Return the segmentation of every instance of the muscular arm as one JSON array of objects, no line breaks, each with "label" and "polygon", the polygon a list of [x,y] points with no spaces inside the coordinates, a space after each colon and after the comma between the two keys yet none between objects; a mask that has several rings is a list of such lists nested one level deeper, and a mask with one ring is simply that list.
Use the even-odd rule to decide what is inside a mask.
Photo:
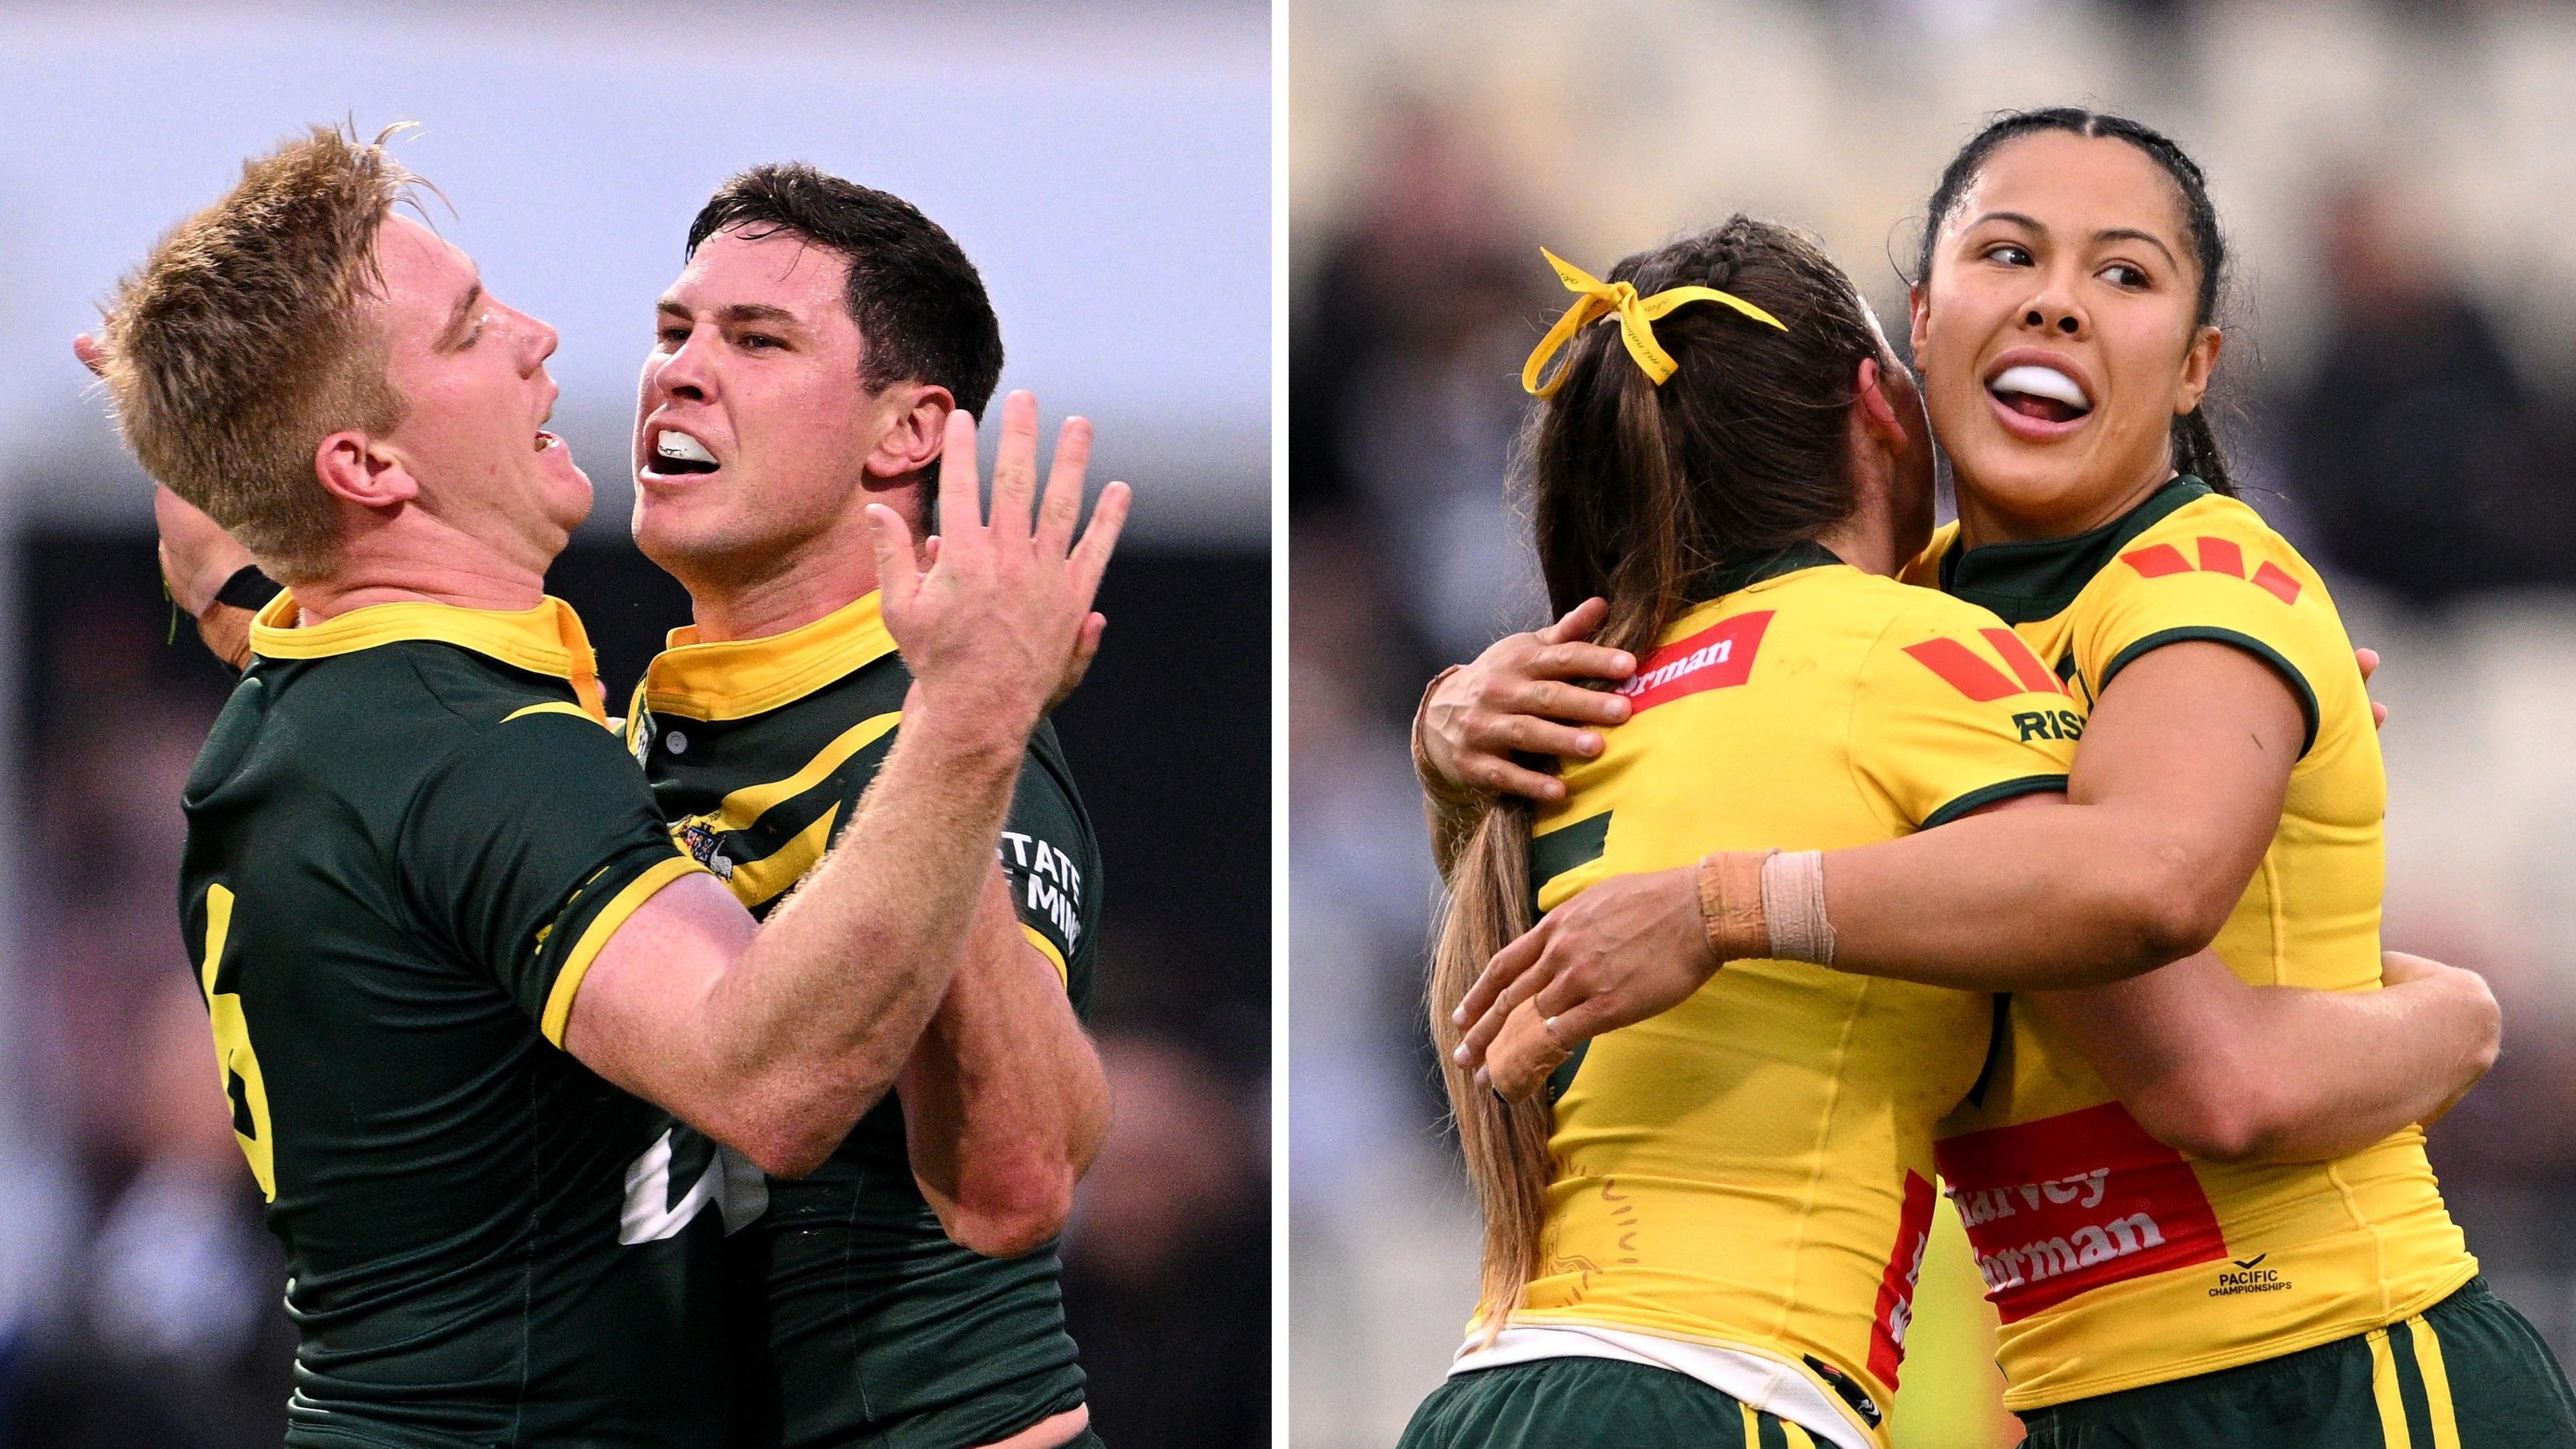
[{"label": "muscular arm", "polygon": [[2391,953],[2386,987],[2353,993],[2250,986],[2205,951],[2129,980],[2079,990],[2029,993],[2022,998],[2077,1046],[2142,1126],[2170,1146],[2211,1161],[2326,1161],[2365,1148],[2412,1123],[2432,1121],[2481,1077],[2496,1057],[2500,1019],[2493,997],[2476,974]]},{"label": "muscular arm", "polygon": [[1012,1257],[1036,1250],[1062,1230],[1076,1184],[1096,1154],[1108,1123],[1108,1090],[1099,1059],[1077,1020],[1054,964],[1029,943],[1010,904],[1008,883],[997,866],[989,872],[965,960],[898,1079],[914,1176],[951,1239],[985,1256]]}]

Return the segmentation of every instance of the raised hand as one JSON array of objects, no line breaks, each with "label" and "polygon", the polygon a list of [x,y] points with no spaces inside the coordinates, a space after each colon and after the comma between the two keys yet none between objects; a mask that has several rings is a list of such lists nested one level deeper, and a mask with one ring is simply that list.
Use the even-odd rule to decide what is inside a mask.
[{"label": "raised hand", "polygon": [[1563,798],[1565,786],[1556,777],[1514,762],[1513,753],[1592,758],[1603,748],[1598,728],[1624,723],[1631,707],[1624,695],[1582,687],[1582,681],[1622,682],[1636,671],[1632,654],[1588,642],[1608,611],[1605,601],[1591,598],[1541,630],[1507,636],[1486,649],[1474,662],[1445,674],[1428,692],[1415,725],[1416,756],[1428,783],[1445,794],[1509,793],[1548,803]]},{"label": "raised hand", "polygon": [[937,533],[926,569],[902,515],[881,504],[869,506],[885,620],[917,682],[917,696],[928,715],[955,729],[986,729],[1016,750],[1043,712],[1072,688],[1088,665],[1106,622],[1090,608],[1129,507],[1129,488],[1115,481],[1105,488],[1078,543],[1074,536],[1091,442],[1091,424],[1077,417],[1064,423],[1042,501],[1036,498],[1036,401],[1024,390],[1006,398],[988,521],[980,500],[974,419],[960,411],[950,416],[940,476]]}]

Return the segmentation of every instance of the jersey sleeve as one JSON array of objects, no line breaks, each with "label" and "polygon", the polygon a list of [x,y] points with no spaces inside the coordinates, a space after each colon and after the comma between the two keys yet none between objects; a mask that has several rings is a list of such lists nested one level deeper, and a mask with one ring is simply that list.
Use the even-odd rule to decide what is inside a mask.
[{"label": "jersey sleeve", "polygon": [[2129,663],[2166,644],[2197,640],[2226,643],[2254,655],[2277,672],[2296,698],[2304,718],[2303,758],[2315,744],[2321,719],[2319,683],[2356,671],[2351,644],[2321,585],[2305,562],[2248,513],[2233,510],[2213,515],[2182,515],[2150,531],[2114,557],[2088,592],[2103,591],[2085,602],[2074,640],[2076,662],[2097,698]]},{"label": "jersey sleeve", "polygon": [[1900,826],[1931,828],[2003,799],[2064,788],[2081,730],[2081,717],[2057,680],[2017,635],[1991,616],[1953,600],[1937,599],[1903,614],[1884,631],[1865,663],[1854,703],[1850,738],[1854,772]]},{"label": "jersey sleeve", "polygon": [[426,931],[506,992],[558,1047],[582,977],[612,934],[653,894],[682,875],[704,869],[677,847],[655,810],[644,779],[615,736],[572,706],[540,706],[520,712],[455,752],[425,779],[398,836],[396,867],[411,909]]},{"label": "jersey sleeve", "polygon": [[1092,994],[1092,936],[1098,915],[1101,886],[1098,846],[1088,817],[1054,744],[1050,725],[1042,725],[1021,770],[998,852],[1024,936],[1056,967],[1078,1014],[1088,1012]]}]

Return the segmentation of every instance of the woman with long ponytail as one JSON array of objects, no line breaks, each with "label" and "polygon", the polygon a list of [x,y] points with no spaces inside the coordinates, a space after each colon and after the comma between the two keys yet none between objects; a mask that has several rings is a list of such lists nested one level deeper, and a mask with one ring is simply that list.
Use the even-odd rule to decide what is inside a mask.
[{"label": "woman with long ponytail", "polygon": [[[1757,849],[1717,851],[1692,866],[1609,881],[1504,948],[1465,995],[1462,1057],[1517,1093],[1549,1062],[1660,1020],[1724,962],[1785,952],[1846,971],[1908,980],[2025,987],[2054,961],[2075,989],[2010,997],[1981,1090],[1940,1126],[1939,1162],[2003,1321],[1999,1355],[2031,1445],[2576,1445],[2576,1396],[2531,1325],[2487,1290],[2425,1162],[2422,1131],[2494,1058],[2493,1002],[2457,972],[2380,951],[2385,783],[2363,680],[2323,580],[2235,491],[2203,406],[2220,353],[2225,244],[2202,172],[2168,137],[2121,117],[2058,108],[2000,116],[1962,147],[1933,192],[1912,296],[1913,349],[1934,427],[1952,464],[1960,510],[1906,577],[2000,613],[2061,697],[2033,723],[2078,738],[2069,805],[1983,817],[1915,837],[1825,853],[1793,869]],[[1531,722],[1496,718],[1418,750],[1433,778],[1494,777],[1483,762]],[[1445,689],[1509,692],[1513,669],[1452,678]]]},{"label": "woman with long ponytail", "polygon": [[[1919,400],[1849,281],[1811,242],[1784,227],[1743,218],[1620,263],[1603,281],[1556,262],[1577,303],[1533,357],[1524,382],[1539,396],[1526,446],[1536,552],[1554,600],[1602,599],[1600,638],[1648,660],[1620,746],[1567,774],[1568,799],[1544,807],[1498,796],[1455,824],[1448,910],[1433,957],[1428,1014],[1445,1049],[1459,1040],[1449,1014],[1495,950],[1591,884],[1790,828],[1812,847],[1891,838],[2003,800],[2060,790],[2069,743],[2019,729],[2007,701],[1968,699],[1906,652],[1998,658],[1991,615],[1890,577],[1930,533],[1932,463]],[[1729,972],[1672,1015],[1677,1031],[1641,1031],[1562,1065],[1547,1089],[1506,1101],[1453,1061],[1447,1083],[1485,1227],[1481,1299],[1461,1358],[1406,1431],[1408,1449],[1762,1442],[1882,1449],[1918,1249],[1932,1210],[1931,1127],[1975,1080],[1992,1010],[1982,994],[1848,977],[1792,961]]]}]

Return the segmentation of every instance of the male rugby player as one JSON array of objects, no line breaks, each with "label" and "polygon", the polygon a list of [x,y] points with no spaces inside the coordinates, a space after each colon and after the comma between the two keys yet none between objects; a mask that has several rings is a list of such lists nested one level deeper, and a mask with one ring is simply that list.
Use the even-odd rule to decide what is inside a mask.
[{"label": "male rugby player", "polygon": [[[879,565],[862,543],[872,502],[926,519],[942,478],[941,438],[956,416],[983,411],[1003,363],[998,325],[976,270],[948,234],[903,200],[802,166],[760,166],[728,180],[692,221],[686,267],[661,300],[636,409],[636,543],[690,590],[694,620],[650,666],[629,713],[628,734],[672,829],[758,915],[807,871],[885,766],[910,674],[880,622]],[[739,1347],[736,1446],[892,1445],[905,1449],[1033,1448],[1095,1441],[1062,1311],[1054,1240],[1107,1123],[1107,1087],[1074,1011],[1088,1002],[1101,884],[1093,831],[1051,729],[1040,724],[1031,743],[968,959],[889,1097],[811,1177],[769,1184],[768,1211],[727,1243]],[[1017,392],[1005,402],[996,476],[1025,482],[1035,455],[1036,402]],[[1081,472],[1090,425],[1073,419],[1058,438],[1056,469]]]},{"label": "male rugby player", "polygon": [[[289,1444],[718,1443],[726,1430],[703,1201],[737,1207],[722,1175],[677,1171],[674,1115],[769,1171],[791,1176],[819,1165],[904,1069],[974,930],[1026,741],[1099,627],[1088,606],[1125,511],[1115,484],[1079,547],[1071,547],[1080,472],[1059,467],[1033,529],[1030,468],[998,471],[990,528],[968,483],[942,501],[937,560],[922,573],[901,514],[869,509],[883,621],[911,665],[904,738],[811,885],[757,926],[709,869],[679,851],[613,736],[580,622],[542,591],[542,574],[589,506],[588,482],[543,427],[553,331],[489,297],[466,255],[391,210],[409,179],[380,149],[322,129],[248,165],[236,190],[172,234],[119,292],[99,349],[125,435],[149,471],[240,539],[265,571],[289,585],[252,626],[253,659],[189,780],[182,902],[240,1138],[289,1252],[288,1308],[302,1331]],[[951,477],[973,479],[973,426],[944,419]]]},{"label": "male rugby player", "polygon": [[[880,622],[875,561],[861,543],[871,500],[926,519],[938,486],[941,440],[952,415],[985,407],[1003,360],[998,325],[974,267],[945,232],[900,199],[795,165],[745,171],[718,191],[691,226],[688,266],[664,298],[637,405],[635,538],[647,554],[690,588],[695,620],[652,665],[629,713],[628,733],[675,835],[757,914],[767,911],[814,861],[885,765],[909,676]],[[735,1444],[1031,1448],[1094,1441],[1061,1305],[1053,1240],[1106,1125],[1106,1085],[1074,1011],[1088,1002],[1100,893],[1097,845],[1053,732],[1042,724],[1032,741],[970,956],[888,1100],[808,1179],[739,1191],[729,1255],[740,1363]],[[216,598],[238,557],[164,507],[172,588],[222,653],[244,615]],[[1036,405],[1021,393],[1006,402],[997,478],[1033,468]],[[1077,418],[1060,438],[1056,466],[1080,472],[1091,434]]]}]

